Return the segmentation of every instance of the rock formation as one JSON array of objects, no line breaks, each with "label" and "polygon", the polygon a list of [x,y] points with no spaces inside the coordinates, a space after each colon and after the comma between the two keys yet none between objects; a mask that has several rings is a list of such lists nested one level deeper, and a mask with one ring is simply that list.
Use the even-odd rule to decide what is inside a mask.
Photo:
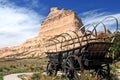
[{"label": "rock formation", "polygon": [[[43,54],[45,50],[44,49],[43,41],[46,37],[51,36],[57,35],[61,33],[66,32],[70,30],[76,30],[78,29],[83,25],[81,20],[80,19],[76,14],[74,11],[70,10],[61,9],[61,10],[56,7],[52,8],[51,8],[50,12],[46,18],[42,23],[40,29],[40,31],[37,37],[33,38],[28,40],[22,44],[17,46],[11,47],[8,48],[8,47],[0,49],[0,58],[8,56],[7,57],[19,58],[32,57],[36,57],[42,55],[42,52]],[[84,28],[80,33],[81,35],[83,31],[84,33]]]},{"label": "rock formation", "polygon": [[51,36],[61,34],[59,33],[65,32],[71,30],[77,30],[78,29],[83,25],[81,21],[74,11],[70,10],[63,10],[65,9],[60,10],[57,8],[51,8],[51,12],[50,13],[47,17],[43,22],[41,25],[41,27],[40,31],[39,36],[44,37],[48,36],[49,34]]}]

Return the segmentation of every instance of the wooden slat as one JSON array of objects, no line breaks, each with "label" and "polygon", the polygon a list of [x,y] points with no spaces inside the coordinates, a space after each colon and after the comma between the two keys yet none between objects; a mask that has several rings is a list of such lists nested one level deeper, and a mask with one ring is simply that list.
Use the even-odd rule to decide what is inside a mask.
[{"label": "wooden slat", "polygon": [[108,51],[110,46],[112,43],[106,42],[91,42],[93,43],[89,43],[85,50],[89,52],[86,54],[85,54],[87,58],[101,58],[106,56],[104,55],[106,55]]}]

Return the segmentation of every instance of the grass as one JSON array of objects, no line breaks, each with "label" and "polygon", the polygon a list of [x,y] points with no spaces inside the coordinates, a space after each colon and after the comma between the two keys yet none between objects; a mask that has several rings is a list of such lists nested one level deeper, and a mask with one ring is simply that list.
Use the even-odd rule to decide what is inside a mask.
[{"label": "grass", "polygon": [[2,80],[2,78],[4,75],[16,73],[31,72],[43,72],[47,63],[47,59],[25,59],[23,60],[9,61],[0,62],[0,80]]},{"label": "grass", "polygon": [[29,80],[66,80],[66,79],[64,75],[60,76],[53,76],[55,77],[51,76],[43,75],[40,73],[37,73],[33,74]]},{"label": "grass", "polygon": [[[46,75],[41,74],[45,71],[45,68],[47,64],[47,59],[43,58],[44,59],[27,59],[23,60],[11,61],[0,62],[0,80],[4,80],[2,78],[4,75],[16,73],[32,72],[37,72],[28,78],[30,79],[28,80],[66,80],[64,75],[60,76],[51,77]],[[118,63],[111,65],[111,67],[112,71],[111,69],[112,76],[116,76],[114,74],[116,69],[119,68],[120,70],[120,62],[116,62]],[[87,80],[94,80],[95,77],[91,77],[89,71],[85,71],[85,76],[84,74],[83,78],[87,78]],[[25,80],[24,77],[24,75],[20,75],[19,77],[20,77],[24,80]],[[85,79],[80,79],[83,80]]]},{"label": "grass", "polygon": [[3,80],[3,74],[0,74],[0,80]]}]

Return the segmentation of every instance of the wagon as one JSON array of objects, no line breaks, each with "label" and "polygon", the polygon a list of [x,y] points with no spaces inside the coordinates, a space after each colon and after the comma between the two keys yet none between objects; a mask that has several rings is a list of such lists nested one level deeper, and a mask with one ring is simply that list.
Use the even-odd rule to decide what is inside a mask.
[{"label": "wagon", "polygon": [[[47,40],[50,43],[47,43],[46,47],[50,47],[52,48],[45,52],[46,53],[49,60],[48,61],[47,68],[46,70],[48,75],[51,76],[55,76],[57,73],[57,71],[61,71],[66,74],[65,75],[67,80],[80,80],[81,78],[82,75],[83,77],[84,70],[91,70],[96,74],[94,74],[97,79],[99,80],[103,79],[110,80],[110,65],[113,61],[113,60],[110,56],[109,58],[109,53],[113,51],[111,51],[111,47],[114,43],[113,42],[115,38],[114,36],[118,31],[118,20],[114,17],[110,16],[101,21],[101,22],[94,25],[92,27],[91,31],[87,29],[82,35],[79,35],[78,31],[70,31],[74,34],[67,33],[63,33],[54,37],[51,38]],[[116,29],[114,34],[112,34],[108,33],[107,29],[104,23],[102,22],[109,18],[111,18],[115,19],[116,23]],[[98,30],[97,29],[100,24],[102,24],[104,30],[101,32]],[[80,30],[83,28],[85,28],[85,26],[82,26]],[[64,41],[63,39],[64,37]]]}]

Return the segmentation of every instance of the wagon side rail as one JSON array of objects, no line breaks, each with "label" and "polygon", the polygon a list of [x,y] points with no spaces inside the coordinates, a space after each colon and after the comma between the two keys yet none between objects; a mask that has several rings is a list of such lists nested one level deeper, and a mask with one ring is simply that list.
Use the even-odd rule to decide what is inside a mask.
[{"label": "wagon side rail", "polygon": [[[107,17],[98,23],[96,24],[90,24],[90,27],[94,27],[93,28],[90,32],[89,29],[86,29],[84,33],[83,33],[81,36],[77,33],[83,29],[81,28],[85,28],[85,26],[83,26],[77,31],[70,31],[65,33],[63,33],[52,38],[48,40],[49,44],[48,42],[46,47],[54,46],[55,48],[56,49],[52,51],[55,52],[62,51],[66,50],[69,50],[70,48],[68,47],[71,47],[71,50],[73,47],[73,49],[77,47],[75,46],[78,45],[77,48],[79,45],[79,47],[89,43],[92,42],[96,42],[100,41],[104,42],[113,42],[114,39],[111,40],[113,41],[110,41],[109,37],[110,38],[115,36],[113,35],[109,35],[105,37],[100,37],[98,33],[99,33],[97,29],[98,26],[101,25],[103,26],[104,30],[103,30],[106,35],[107,33],[106,34],[107,30],[105,23],[104,25],[104,23],[106,20],[110,18],[115,19],[116,23],[116,29],[115,33],[119,32],[118,31],[118,22],[117,18],[113,17],[114,16],[111,16]],[[73,38],[73,36],[72,34],[71,36],[70,32],[75,35],[74,36]],[[58,46],[59,44],[59,48]],[[51,42],[53,43],[50,43]]]}]

